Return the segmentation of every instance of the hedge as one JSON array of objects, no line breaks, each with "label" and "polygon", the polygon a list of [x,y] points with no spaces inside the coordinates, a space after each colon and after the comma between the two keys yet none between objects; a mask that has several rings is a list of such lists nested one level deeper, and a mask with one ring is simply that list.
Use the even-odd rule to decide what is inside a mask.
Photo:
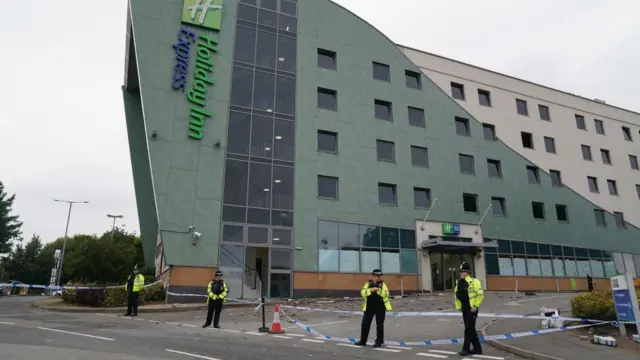
[{"label": "hedge", "polygon": [[[607,321],[616,321],[616,316],[612,294],[612,291],[593,291],[595,292],[580,294],[571,300],[571,306],[573,317]],[[640,288],[636,288],[636,295],[640,302]]]},{"label": "hedge", "polygon": [[[65,302],[82,306],[99,307],[124,307],[127,303],[127,291],[122,287],[102,289],[65,289],[62,293],[62,298]],[[140,291],[139,300],[139,304],[143,305],[146,303],[164,300],[166,293],[163,284],[156,284],[156,285],[145,287]]]}]

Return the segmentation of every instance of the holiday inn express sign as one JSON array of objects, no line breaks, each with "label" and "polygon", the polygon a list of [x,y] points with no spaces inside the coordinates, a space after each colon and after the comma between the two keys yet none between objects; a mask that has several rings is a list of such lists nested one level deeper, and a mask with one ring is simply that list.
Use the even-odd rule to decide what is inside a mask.
[{"label": "holiday inn express sign", "polygon": [[[177,43],[172,46],[175,52],[175,63],[172,80],[172,88],[186,93],[186,97],[190,103],[188,136],[193,139],[200,140],[203,136],[204,121],[212,116],[211,112],[206,108],[207,93],[210,87],[214,85],[212,77],[214,69],[213,55],[217,53],[218,42],[217,33],[221,28],[223,0],[184,0],[181,19],[183,25],[177,34]],[[191,50],[195,46],[195,67],[192,80],[187,82]],[[199,30],[206,32],[199,34],[195,33]]]}]

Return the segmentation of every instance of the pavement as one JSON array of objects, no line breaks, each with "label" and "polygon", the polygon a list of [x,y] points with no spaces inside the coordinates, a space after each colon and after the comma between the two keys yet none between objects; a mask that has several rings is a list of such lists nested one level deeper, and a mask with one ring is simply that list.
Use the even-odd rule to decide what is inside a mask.
[{"label": "pavement", "polygon": [[[216,360],[298,360],[303,358],[360,360],[365,359],[386,360],[391,356],[396,359],[464,359],[513,360],[522,358],[484,344],[484,355],[462,358],[457,355],[461,345],[399,346],[386,346],[380,349],[364,348],[319,338],[306,332],[283,317],[284,335],[257,333],[261,317],[251,308],[228,308],[224,310],[221,323],[222,329],[201,329],[205,313],[200,311],[148,313],[132,318],[106,313],[61,313],[32,308],[33,297],[12,297],[3,300],[0,306],[0,358],[4,360],[22,359],[39,360],[66,360],[91,358],[97,360],[136,360],[159,359],[184,360],[193,359]],[[386,340],[417,341],[447,339],[462,335],[462,326],[459,317],[389,317],[386,321]],[[328,313],[286,310],[289,317],[312,327],[318,332],[335,337],[358,337],[361,317]],[[526,298],[518,299],[510,295],[487,293],[485,311],[494,311],[519,313],[520,308],[550,307],[559,300],[567,302],[570,294],[559,298],[540,294],[533,302]],[[450,310],[452,295],[442,296],[422,296],[393,300],[394,311],[427,311]],[[305,306],[358,310],[361,302],[323,302]],[[584,360],[613,356],[620,360],[614,349],[602,347],[602,351],[609,352],[579,357]],[[528,337],[545,342],[557,334]],[[478,320],[478,328],[490,323],[489,317]],[[269,307],[267,314],[267,327],[271,323],[273,312]],[[504,305],[520,301],[528,301],[521,306]],[[540,323],[530,323],[533,329],[538,328]],[[500,333],[490,327],[490,334]],[[370,340],[375,337],[373,328]],[[510,328],[506,332],[516,331]]]}]

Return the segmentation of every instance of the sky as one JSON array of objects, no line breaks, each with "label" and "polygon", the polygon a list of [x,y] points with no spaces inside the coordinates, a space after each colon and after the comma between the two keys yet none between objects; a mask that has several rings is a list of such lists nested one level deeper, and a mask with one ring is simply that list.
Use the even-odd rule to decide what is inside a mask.
[{"label": "sky", "polygon": [[[111,227],[107,213],[125,216],[117,224],[138,232],[138,222],[121,91],[123,83],[127,0],[32,0],[28,1],[3,1],[0,16],[0,34],[4,34],[0,67],[3,71],[2,82],[7,85],[0,88],[0,178],[9,194],[16,194],[14,211],[24,223],[22,230],[26,239],[36,232],[47,243],[64,235],[68,206],[53,199],[86,201],[90,203],[74,205],[68,234],[102,233]],[[640,2],[636,0],[601,1],[597,0],[457,0],[337,0],[336,2],[363,18],[398,43],[587,97],[602,99],[614,105],[640,112],[640,75],[640,51],[636,41],[640,38],[640,26],[636,25]]]}]

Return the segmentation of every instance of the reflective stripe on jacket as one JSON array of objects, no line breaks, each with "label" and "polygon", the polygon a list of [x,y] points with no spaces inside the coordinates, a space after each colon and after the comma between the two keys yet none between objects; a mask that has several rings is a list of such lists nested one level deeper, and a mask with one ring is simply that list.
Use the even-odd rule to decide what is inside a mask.
[{"label": "reflective stripe on jacket", "polygon": [[[470,306],[473,308],[479,308],[482,303],[484,299],[483,289],[479,280],[471,277],[472,276],[468,276],[464,279],[468,284],[468,291]],[[462,306],[461,302],[458,299],[455,294],[457,293],[458,289],[457,282],[454,290],[455,306],[457,310],[460,310]]]},{"label": "reflective stripe on jacket", "polygon": [[[386,283],[382,282],[382,286],[378,289],[377,294],[381,297],[385,307],[386,311],[392,311],[392,307],[389,298],[389,291]],[[370,283],[368,280],[363,287],[361,291],[361,295],[363,298],[363,311],[366,311],[367,305],[367,298],[372,295],[372,291],[370,289]]]},{"label": "reflective stripe on jacket", "polygon": [[226,303],[226,299],[228,292],[228,287],[225,281],[221,279],[222,285],[222,292],[219,294],[215,294],[213,291],[213,285],[214,281],[210,281],[208,285],[207,291],[208,295],[207,302],[208,303],[210,299],[212,300],[223,299],[225,304]]},{"label": "reflective stripe on jacket", "polygon": [[[144,277],[142,274],[138,274],[134,279],[133,288],[133,292],[137,292],[141,291],[144,286]],[[127,282],[125,285],[125,290],[129,291],[128,286],[128,282],[131,277],[131,275],[129,275]]]}]

